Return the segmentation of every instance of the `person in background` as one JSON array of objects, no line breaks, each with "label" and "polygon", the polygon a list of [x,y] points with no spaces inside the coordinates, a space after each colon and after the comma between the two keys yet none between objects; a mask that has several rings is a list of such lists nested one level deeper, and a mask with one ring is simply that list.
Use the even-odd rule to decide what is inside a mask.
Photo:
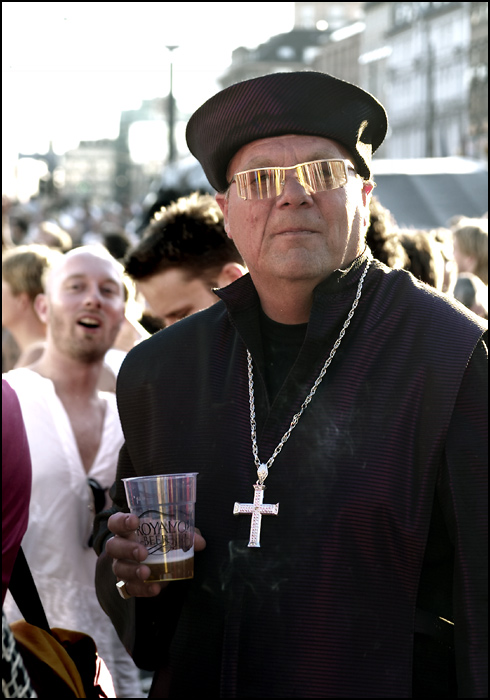
[{"label": "person in background", "polygon": [[454,289],[454,297],[465,306],[478,315],[485,319],[488,319],[488,287],[478,276],[468,272],[463,272],[458,277]]},{"label": "person in background", "polygon": [[2,378],[2,693],[3,697],[24,698],[38,697],[32,688],[30,679],[3,610],[3,605],[19,549],[28,524],[28,520],[32,473],[29,447],[19,402],[15,393],[6,380]]},{"label": "person in background", "polygon": [[131,247],[131,241],[129,236],[125,233],[123,229],[112,224],[108,223],[102,226],[101,239],[102,237],[102,243],[115,259],[122,263],[124,258]]},{"label": "person in background", "polygon": [[398,234],[398,238],[406,253],[408,260],[404,268],[413,274],[415,278],[442,292],[445,284],[445,275],[446,261],[443,255],[441,244],[437,241],[430,231],[422,230],[401,230]]},{"label": "person in background", "polygon": [[27,218],[23,216],[11,216],[12,204],[12,199],[3,193],[2,198],[2,252],[15,246],[24,243],[29,226]]},{"label": "person in background", "polygon": [[453,233],[454,257],[458,266],[459,272],[469,272],[475,274],[488,286],[488,219],[463,218],[458,221],[452,229]]},{"label": "person in background", "polygon": [[[217,291],[221,301],[184,319],[136,346],[122,363],[116,396],[125,437],[112,494],[114,506],[95,519],[94,546],[98,554],[96,594],[138,663],[156,670],[150,697],[457,697],[487,698],[487,462],[487,323],[402,269],[392,269],[374,259],[365,242],[372,189],[371,158],[388,131],[384,106],[361,88],[324,73],[301,71],[266,75],[230,86],[212,97],[193,114],[187,126],[187,143],[216,191],[226,230],[250,272]],[[138,518],[128,513],[122,478],[184,471],[197,470],[196,522],[202,534],[197,538],[194,580],[162,583],[148,582],[147,549],[135,541]]]},{"label": "person in background", "polygon": [[[123,279],[125,299],[125,319],[112,346],[107,352],[104,359],[105,367],[113,373],[114,378],[117,378],[120,367],[127,353],[138,343],[150,337],[150,332],[142,325],[141,320],[144,310],[144,300],[141,294],[137,292],[134,282],[129,277],[127,274],[123,274]],[[115,390],[115,381],[112,389],[109,390]]]},{"label": "person in background", "polygon": [[442,291],[452,297],[458,274],[458,268],[454,256],[452,231],[448,228],[440,227],[430,231],[430,233],[439,244],[444,263],[444,274]]},{"label": "person in background", "polygon": [[[115,636],[113,628],[97,602],[94,587],[96,557],[89,543],[94,513],[108,504],[106,491],[114,479],[118,452],[123,440],[114,394],[98,391],[98,385],[106,352],[111,347],[124,320],[124,296],[121,267],[102,246],[77,248],[62,256],[48,271],[44,293],[37,296],[35,302],[36,310],[47,329],[45,349],[40,358],[31,366],[10,371],[4,377],[16,392],[22,409],[32,462],[32,491],[29,513],[29,524],[23,542],[23,549],[41,598],[50,625],[81,631],[91,635],[111,672],[119,697],[142,697],[137,669]],[[9,623],[19,617],[18,608],[7,596],[5,607]]]},{"label": "person in background", "polygon": [[[2,257],[2,329],[11,334],[16,346],[9,356],[7,352],[9,348],[8,339],[2,347],[3,363],[2,372],[15,368],[29,366],[39,359],[44,351],[46,343],[46,326],[37,313],[35,306],[35,298],[44,291],[44,282],[49,266],[62,259],[62,253],[44,245],[32,244],[9,249]],[[150,336],[134,319],[141,307],[136,304],[134,286],[128,278],[124,275],[126,306],[126,317],[112,348],[107,351],[99,382],[99,390],[115,391],[117,372],[126,354],[138,341]]]},{"label": "person in background", "polygon": [[396,269],[405,269],[408,263],[408,257],[398,237],[398,226],[391,212],[385,207],[381,203],[377,197],[372,195],[369,206],[370,218],[369,226],[366,235],[366,242],[370,249],[374,257],[391,268]]},{"label": "person in background", "polygon": [[29,235],[29,242],[47,246],[62,253],[66,253],[73,247],[73,242],[70,235],[56,223],[52,221],[43,221],[34,227],[32,231]]},{"label": "person in background", "polygon": [[29,506],[31,493],[32,470],[30,452],[20,405],[16,393],[4,378],[2,378],[2,607],[8,589],[10,578],[20,546],[28,525]]},{"label": "person in background", "polygon": [[243,261],[233,242],[228,238],[224,229],[222,213],[213,196],[194,193],[189,196],[181,198],[157,212],[138,245],[129,251],[124,262],[126,271],[146,300],[152,315],[160,319],[168,326],[179,320],[216,303],[218,298],[211,289],[225,286],[244,274]]},{"label": "person in background", "polygon": [[[62,257],[62,253],[43,245],[32,244],[12,248],[4,252],[2,256],[2,327],[7,329],[12,335],[18,347],[18,356],[15,363],[19,366],[23,366],[32,347],[44,343],[46,335],[46,325],[39,317],[35,309],[34,303],[37,295],[43,292],[42,278],[45,270],[51,265]],[[12,369],[12,365],[3,369]]]}]

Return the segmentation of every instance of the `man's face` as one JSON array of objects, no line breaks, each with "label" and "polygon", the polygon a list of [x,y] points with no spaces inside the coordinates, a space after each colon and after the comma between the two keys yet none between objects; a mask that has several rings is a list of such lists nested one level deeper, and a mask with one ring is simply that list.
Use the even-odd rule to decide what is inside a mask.
[{"label": "man's face", "polygon": [[[315,285],[336,269],[348,266],[365,249],[364,237],[369,218],[369,196],[373,185],[364,182],[349,168],[346,186],[334,190],[308,195],[290,170],[286,177],[286,184],[280,196],[261,200],[243,200],[237,196],[236,183],[232,184],[228,196],[219,193],[217,200],[224,213],[225,228],[229,237],[233,239],[247,265],[256,285],[262,283],[266,285],[277,279],[293,281],[311,280]],[[287,135],[255,141],[240,149],[231,160],[228,171],[229,181],[238,172],[259,167],[275,166],[286,167],[309,161],[332,158],[351,159],[346,149],[332,140],[314,136]]]},{"label": "man's face", "polygon": [[48,342],[52,341],[60,353],[87,364],[99,361],[112,346],[124,319],[124,296],[122,280],[115,263],[91,253],[83,252],[67,258],[51,275],[47,294],[36,300],[36,305],[41,316],[48,324]]},{"label": "man's face", "polygon": [[177,321],[198,311],[209,307],[219,300],[216,296],[201,278],[189,277],[184,268],[170,268],[137,282],[137,288],[144,296],[150,308],[152,315],[163,320],[166,326],[170,326]]}]

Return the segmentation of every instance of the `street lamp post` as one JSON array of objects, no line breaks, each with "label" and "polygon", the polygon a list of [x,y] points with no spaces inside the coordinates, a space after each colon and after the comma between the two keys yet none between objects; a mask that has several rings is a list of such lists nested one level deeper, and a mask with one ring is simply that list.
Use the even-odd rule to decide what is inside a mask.
[{"label": "street lamp post", "polygon": [[166,47],[170,53],[170,86],[168,98],[168,164],[173,163],[176,159],[175,133],[175,106],[173,94],[173,69],[172,52],[179,47],[177,46],[171,46],[167,45]]}]

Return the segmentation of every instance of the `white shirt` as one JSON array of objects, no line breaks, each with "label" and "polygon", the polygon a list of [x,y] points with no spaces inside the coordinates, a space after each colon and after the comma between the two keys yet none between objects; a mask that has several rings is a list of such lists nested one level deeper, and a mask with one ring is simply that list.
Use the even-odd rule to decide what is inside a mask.
[{"label": "white shirt", "polygon": [[128,352],[114,348],[110,348],[106,353],[104,357],[104,363],[109,366],[117,378],[121,366]]},{"label": "white shirt", "polygon": [[[52,381],[27,368],[18,368],[3,375],[18,395],[26,429],[32,459],[32,491],[29,512],[29,522],[22,546],[42,601],[50,626],[76,630],[89,634],[95,641],[100,655],[108,665],[117,688],[115,660],[126,658],[138,676],[136,668],[118,640],[111,622],[100,607],[96,596],[94,580],[97,556],[88,543],[93,523],[92,494],[87,482],[88,476],[98,481],[101,486],[110,487],[115,479],[118,454],[124,440],[118,414],[115,394],[100,391],[99,396],[106,404],[103,432],[98,452],[88,474],[85,472],[71,424],[64,407],[57,395]],[[9,623],[22,617],[9,593],[4,603]],[[121,697],[140,697],[136,694],[117,694]]]}]

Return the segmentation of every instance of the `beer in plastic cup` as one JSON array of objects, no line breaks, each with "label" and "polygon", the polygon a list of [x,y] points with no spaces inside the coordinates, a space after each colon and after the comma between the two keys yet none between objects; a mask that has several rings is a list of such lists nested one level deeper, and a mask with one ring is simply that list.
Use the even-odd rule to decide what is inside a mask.
[{"label": "beer in plastic cup", "polygon": [[164,581],[194,578],[194,515],[196,496],[196,473],[182,473],[137,477],[123,479],[128,505],[131,512],[139,517],[138,540],[148,549],[148,556],[142,563],[150,568],[151,573],[147,581]]}]

